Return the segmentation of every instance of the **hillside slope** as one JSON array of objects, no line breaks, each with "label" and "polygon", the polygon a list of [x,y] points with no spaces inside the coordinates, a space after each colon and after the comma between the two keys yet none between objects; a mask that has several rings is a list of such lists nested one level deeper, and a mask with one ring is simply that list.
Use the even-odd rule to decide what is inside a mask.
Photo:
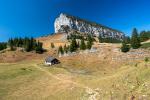
[{"label": "hillside slope", "polygon": [[[60,45],[68,43],[68,41],[66,41],[65,34],[56,34],[52,36],[38,38],[37,40],[43,42],[44,46],[48,51],[43,54],[37,54],[33,51],[34,52],[25,52],[17,50],[18,51],[6,51],[0,53],[0,100],[21,100],[39,100],[101,100],[99,99],[106,100],[133,100],[133,98],[136,100],[150,100],[150,62],[144,62],[145,57],[150,57],[150,49],[132,49],[127,53],[121,53],[120,48],[121,44],[101,43],[94,42],[93,48],[94,46],[95,50],[91,51],[89,50],[81,51],[60,57],[58,57],[56,49],[50,49],[51,42],[57,43],[54,45]],[[44,66],[44,59],[48,56],[53,56],[60,60],[60,64],[52,66]]]},{"label": "hillside slope", "polygon": [[51,47],[51,43],[54,43],[55,46],[58,47],[61,45],[64,46],[62,45],[68,44],[67,37],[68,36],[64,33],[59,33],[55,34],[47,36],[37,38],[36,40],[38,40],[43,43],[43,48],[48,49],[52,48]]}]

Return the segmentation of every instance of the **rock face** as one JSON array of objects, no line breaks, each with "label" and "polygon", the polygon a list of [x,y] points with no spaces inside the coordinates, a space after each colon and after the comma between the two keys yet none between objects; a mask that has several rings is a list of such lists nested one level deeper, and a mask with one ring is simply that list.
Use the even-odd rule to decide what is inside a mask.
[{"label": "rock face", "polygon": [[114,29],[112,29],[108,27],[95,23],[84,20],[77,17],[72,16],[65,14],[61,13],[58,18],[56,18],[54,25],[55,29],[55,33],[61,33],[66,32],[68,33],[72,31],[73,30],[83,33],[91,34],[95,36],[99,36],[100,35],[104,38],[109,38],[107,37],[118,39],[120,40],[124,38],[125,34],[124,36],[124,33]]}]

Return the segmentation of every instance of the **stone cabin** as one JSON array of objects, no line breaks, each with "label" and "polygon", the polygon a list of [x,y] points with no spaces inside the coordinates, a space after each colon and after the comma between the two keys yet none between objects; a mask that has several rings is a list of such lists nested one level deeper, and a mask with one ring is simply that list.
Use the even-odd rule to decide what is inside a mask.
[{"label": "stone cabin", "polygon": [[45,65],[49,65],[50,66],[55,64],[59,64],[61,62],[59,60],[51,56],[48,56],[45,60]]}]

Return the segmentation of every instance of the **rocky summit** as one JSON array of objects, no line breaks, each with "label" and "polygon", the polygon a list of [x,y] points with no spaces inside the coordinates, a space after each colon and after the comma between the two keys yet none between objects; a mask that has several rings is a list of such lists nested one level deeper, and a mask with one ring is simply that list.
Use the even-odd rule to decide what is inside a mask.
[{"label": "rocky summit", "polygon": [[94,36],[98,36],[100,35],[104,38],[113,38],[121,40],[125,37],[124,33],[120,31],[113,29],[103,25],[92,22],[76,17],[66,14],[62,13],[59,15],[60,16],[56,18],[54,25],[55,29],[55,33],[68,33],[73,31],[77,31],[81,33],[85,33],[90,34]]}]

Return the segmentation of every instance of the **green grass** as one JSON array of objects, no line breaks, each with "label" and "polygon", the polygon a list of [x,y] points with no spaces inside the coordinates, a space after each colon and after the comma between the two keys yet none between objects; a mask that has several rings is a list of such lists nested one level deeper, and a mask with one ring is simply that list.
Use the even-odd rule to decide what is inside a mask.
[{"label": "green grass", "polygon": [[141,48],[150,48],[150,43],[145,43],[143,44],[142,44]]}]

